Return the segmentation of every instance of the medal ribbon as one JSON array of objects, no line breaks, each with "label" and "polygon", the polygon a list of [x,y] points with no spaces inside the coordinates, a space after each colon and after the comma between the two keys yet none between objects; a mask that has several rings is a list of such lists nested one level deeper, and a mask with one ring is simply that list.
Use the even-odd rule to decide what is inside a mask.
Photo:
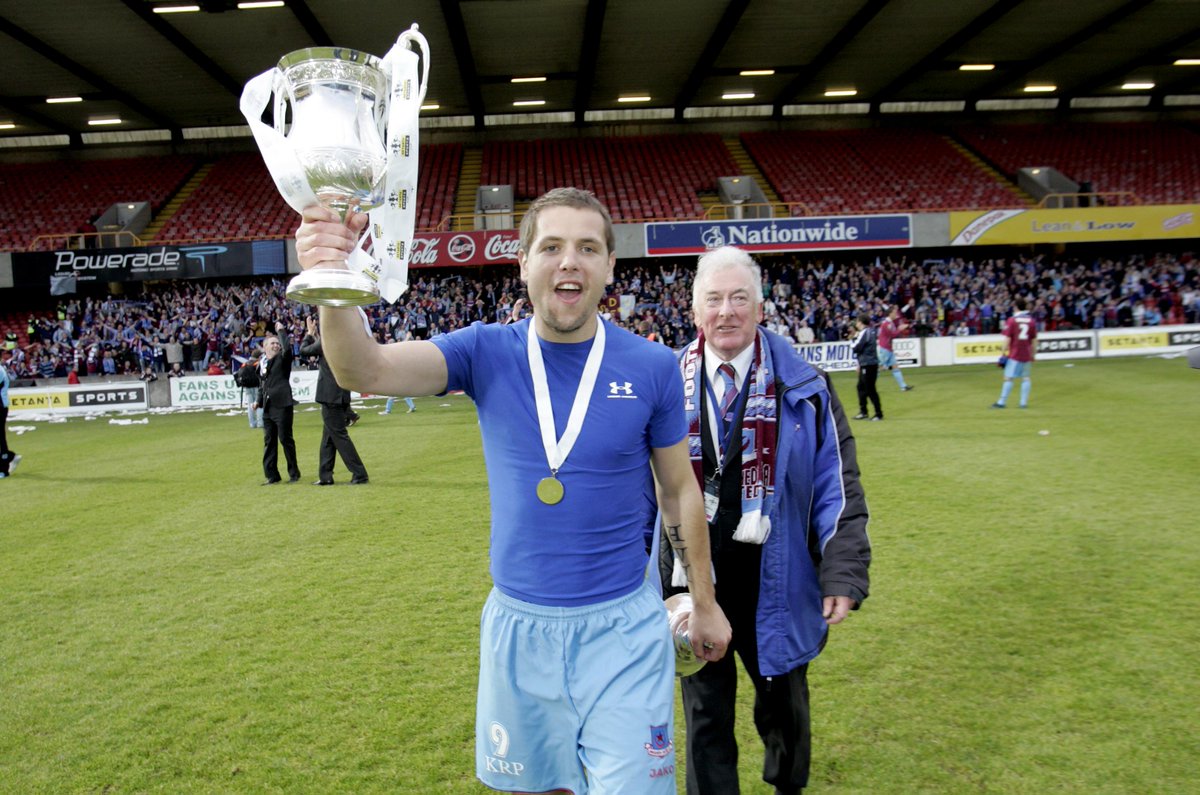
[{"label": "medal ribbon", "polygon": [[604,322],[597,316],[597,330],[581,376],[565,430],[561,439],[556,441],[554,419],[544,362],[535,327],[536,319],[530,321],[527,338],[527,351],[542,442],[551,474],[555,475],[567,458],[581,430],[603,357],[605,338]]}]

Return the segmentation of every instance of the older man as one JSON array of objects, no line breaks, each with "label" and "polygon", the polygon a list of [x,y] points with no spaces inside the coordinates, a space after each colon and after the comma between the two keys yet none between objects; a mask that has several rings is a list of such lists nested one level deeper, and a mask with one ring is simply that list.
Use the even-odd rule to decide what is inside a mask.
[{"label": "older man", "polygon": [[[866,532],[867,510],[858,475],[854,438],[828,376],[806,363],[785,340],[761,327],[761,273],[748,253],[725,246],[701,256],[693,286],[693,309],[700,336],[684,350],[681,360],[693,471],[704,491],[718,601],[733,629],[732,643],[756,689],[754,721],[765,746],[763,777],[779,793],[796,793],[807,784],[810,755],[810,725],[806,667],[825,645],[828,626],[841,622],[867,597],[870,548]],[[691,795],[736,795],[739,791],[734,717],[737,674],[732,653],[682,680],[687,733],[687,792]],[[677,560],[671,586],[682,585]]]}]

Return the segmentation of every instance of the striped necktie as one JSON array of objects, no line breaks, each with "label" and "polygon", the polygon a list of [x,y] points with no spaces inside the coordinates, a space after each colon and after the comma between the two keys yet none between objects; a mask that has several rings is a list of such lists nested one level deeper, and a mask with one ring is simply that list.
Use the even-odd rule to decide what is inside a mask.
[{"label": "striped necktie", "polygon": [[738,396],[738,390],[736,384],[736,371],[730,363],[724,362],[718,368],[718,372],[722,378],[724,385],[724,391],[720,405],[720,415],[722,423],[722,430],[727,432],[727,424],[733,421],[732,410]]}]

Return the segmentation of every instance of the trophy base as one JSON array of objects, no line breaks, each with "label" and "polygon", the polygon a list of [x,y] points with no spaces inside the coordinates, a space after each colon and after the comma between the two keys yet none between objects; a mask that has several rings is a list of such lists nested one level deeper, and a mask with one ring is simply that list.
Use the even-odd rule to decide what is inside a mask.
[{"label": "trophy base", "polygon": [[362,274],[340,269],[324,268],[316,268],[301,273],[292,279],[287,286],[286,295],[287,299],[309,305],[339,307],[372,305],[380,301],[380,295],[377,285]]}]

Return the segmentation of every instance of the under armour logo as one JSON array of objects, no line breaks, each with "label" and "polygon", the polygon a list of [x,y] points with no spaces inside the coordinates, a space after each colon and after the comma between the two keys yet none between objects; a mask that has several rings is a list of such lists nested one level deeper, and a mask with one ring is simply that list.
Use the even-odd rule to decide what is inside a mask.
[{"label": "under armour logo", "polygon": [[632,397],[633,395],[632,383],[627,381],[622,385],[614,381],[609,383],[610,389],[610,396],[617,396]]}]

